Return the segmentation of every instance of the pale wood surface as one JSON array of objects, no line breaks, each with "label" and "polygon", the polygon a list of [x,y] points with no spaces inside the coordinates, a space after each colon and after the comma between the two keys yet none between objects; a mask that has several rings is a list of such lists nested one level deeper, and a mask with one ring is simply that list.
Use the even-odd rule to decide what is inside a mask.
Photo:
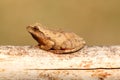
[{"label": "pale wood surface", "polygon": [[80,50],[80,51],[69,54],[55,54],[30,46],[0,46],[0,79],[7,80],[5,79],[24,80],[28,79],[35,80],[62,80],[60,79],[67,80],[73,79],[76,80],[120,80],[120,46],[100,46],[102,47],[97,46],[87,47],[87,46]]}]

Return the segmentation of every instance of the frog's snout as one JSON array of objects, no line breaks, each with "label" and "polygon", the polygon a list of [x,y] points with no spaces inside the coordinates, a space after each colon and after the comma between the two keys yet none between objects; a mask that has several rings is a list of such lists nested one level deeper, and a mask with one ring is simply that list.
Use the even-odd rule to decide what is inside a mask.
[{"label": "frog's snout", "polygon": [[31,32],[33,28],[31,26],[27,26],[26,28],[28,32]]},{"label": "frog's snout", "polygon": [[26,27],[27,31],[31,33],[32,33],[39,30],[37,27],[33,27],[30,26]]}]

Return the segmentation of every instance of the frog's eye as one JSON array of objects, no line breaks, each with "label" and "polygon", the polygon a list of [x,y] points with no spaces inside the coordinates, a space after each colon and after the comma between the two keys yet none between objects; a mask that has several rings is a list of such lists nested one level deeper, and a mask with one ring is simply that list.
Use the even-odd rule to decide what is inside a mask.
[{"label": "frog's eye", "polygon": [[40,29],[36,26],[34,26],[34,29],[35,31],[38,30]]}]

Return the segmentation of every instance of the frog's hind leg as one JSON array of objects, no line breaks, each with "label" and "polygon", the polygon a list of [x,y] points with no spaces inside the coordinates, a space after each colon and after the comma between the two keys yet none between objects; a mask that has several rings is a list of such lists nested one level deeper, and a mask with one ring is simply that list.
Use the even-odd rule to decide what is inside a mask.
[{"label": "frog's hind leg", "polygon": [[77,47],[72,49],[60,50],[47,50],[50,52],[57,54],[67,54],[76,52],[82,49],[83,47],[82,45],[81,47]]},{"label": "frog's hind leg", "polygon": [[50,52],[57,54],[62,54],[66,52],[63,50],[47,50]]}]

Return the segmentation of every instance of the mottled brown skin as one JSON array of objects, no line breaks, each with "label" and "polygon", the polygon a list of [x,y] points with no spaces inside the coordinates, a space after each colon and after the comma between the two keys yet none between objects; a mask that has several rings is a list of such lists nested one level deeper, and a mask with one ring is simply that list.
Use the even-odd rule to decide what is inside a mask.
[{"label": "mottled brown skin", "polygon": [[31,26],[31,25],[27,27],[28,32],[30,33],[35,40],[39,43],[38,45],[41,49],[55,53],[69,53],[77,51],[84,47],[85,43],[85,41],[83,40],[84,39],[78,36],[74,33],[61,31],[56,31],[47,29],[40,24],[39,23],[35,23],[37,24]]}]

